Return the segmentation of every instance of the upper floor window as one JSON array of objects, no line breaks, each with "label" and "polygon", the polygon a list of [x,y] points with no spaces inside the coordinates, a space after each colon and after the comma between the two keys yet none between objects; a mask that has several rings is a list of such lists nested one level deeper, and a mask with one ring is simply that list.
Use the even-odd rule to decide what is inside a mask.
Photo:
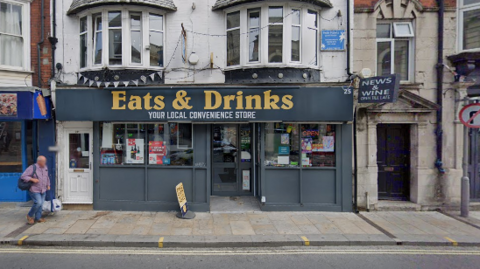
[{"label": "upper floor window", "polygon": [[29,17],[23,15],[27,12],[28,5],[22,2],[8,1],[9,2],[0,1],[0,66],[17,69],[28,69],[29,64],[25,61],[29,61],[29,35],[29,30],[25,29],[28,25]]},{"label": "upper floor window", "polygon": [[106,11],[97,12],[93,12],[80,18],[80,68],[109,66],[148,67],[163,67],[164,62],[164,20],[163,15],[149,12],[144,10],[136,10],[131,9],[114,9]]},{"label": "upper floor window", "polygon": [[392,23],[381,23],[377,24],[377,31],[376,35],[377,45],[376,52],[377,50],[377,57],[376,74],[379,76],[393,74],[395,73],[400,75],[402,81],[410,81],[413,69],[412,67],[413,63],[413,40],[414,34],[412,22],[394,22]]},{"label": "upper floor window", "polygon": [[[318,62],[318,37],[319,33],[318,28],[318,13],[314,8],[310,9],[303,6],[298,6],[290,4],[282,5],[273,5],[263,4],[261,5],[250,5],[246,7],[237,8],[227,12],[226,17],[227,67],[248,66],[276,66],[283,65],[316,67]],[[302,42],[303,37],[313,41],[314,42]]]},{"label": "upper floor window", "polygon": [[480,0],[461,0],[462,3],[460,7],[459,18],[460,23],[459,27],[460,29],[460,46],[461,50],[465,50],[480,49]]}]

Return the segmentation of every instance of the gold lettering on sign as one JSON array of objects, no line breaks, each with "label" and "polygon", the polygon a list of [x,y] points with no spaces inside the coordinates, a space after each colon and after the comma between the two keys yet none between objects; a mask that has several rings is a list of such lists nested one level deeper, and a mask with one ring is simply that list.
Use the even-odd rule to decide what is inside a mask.
[{"label": "gold lettering on sign", "polygon": [[165,107],[165,103],[163,102],[164,98],[163,96],[157,96],[154,98],[154,102],[155,104],[153,108],[157,110],[161,110]]},{"label": "gold lettering on sign", "polygon": [[143,97],[145,104],[145,109],[147,110],[151,110],[152,108],[151,103],[151,99],[152,97],[150,93],[148,93]]},{"label": "gold lettering on sign", "polygon": [[277,95],[270,96],[272,95],[270,95],[271,91],[272,90],[267,90],[269,91],[265,91],[264,94],[265,100],[264,109],[280,109],[277,104],[278,101],[279,103],[279,96]]},{"label": "gold lettering on sign", "polygon": [[124,103],[121,107],[120,105],[120,101],[126,101],[126,91],[113,91],[111,92],[113,97],[112,98],[113,103],[112,108],[114,110],[122,110],[126,108],[125,104]]},{"label": "gold lettering on sign", "polygon": [[[245,109],[259,109],[258,110],[262,109],[261,102],[261,96],[257,95],[249,95],[245,97],[246,101],[246,105]],[[255,102],[255,107],[253,108],[253,99]]]},{"label": "gold lettering on sign", "polygon": [[173,102],[172,104],[173,108],[177,110],[186,109],[190,109],[193,107],[188,104],[191,98],[192,97],[185,97],[187,96],[187,92],[183,90],[181,90],[176,93],[176,98]]},{"label": "gold lettering on sign", "polygon": [[[205,104],[204,109],[216,109],[221,106],[222,102],[222,97],[220,93],[216,91],[204,91],[205,95]],[[212,105],[212,93],[215,97],[215,105]]]},{"label": "gold lettering on sign", "polygon": [[282,99],[283,105],[281,107],[282,109],[287,110],[292,109],[294,105],[292,101],[293,97],[292,95],[286,95],[282,97]]},{"label": "gold lettering on sign", "polygon": [[142,110],[142,100],[140,96],[131,95],[128,105],[129,110]]}]

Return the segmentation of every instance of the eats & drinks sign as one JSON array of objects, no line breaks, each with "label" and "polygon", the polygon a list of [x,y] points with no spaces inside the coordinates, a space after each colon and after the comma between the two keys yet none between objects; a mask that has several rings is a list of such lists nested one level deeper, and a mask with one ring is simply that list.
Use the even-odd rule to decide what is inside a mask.
[{"label": "eats & drinks sign", "polygon": [[105,89],[63,89],[57,91],[57,120],[117,121],[179,121],[210,122],[219,121],[223,122],[280,121],[329,121],[344,122],[353,120],[353,96],[351,91],[345,91],[340,87],[246,87],[188,88],[182,87],[170,88],[129,88],[109,90]]}]

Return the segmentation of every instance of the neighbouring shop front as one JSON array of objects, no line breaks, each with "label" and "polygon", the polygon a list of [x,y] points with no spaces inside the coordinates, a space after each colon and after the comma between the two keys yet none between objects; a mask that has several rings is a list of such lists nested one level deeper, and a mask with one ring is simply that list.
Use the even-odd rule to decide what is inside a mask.
[{"label": "neighbouring shop front", "polygon": [[[51,103],[49,98],[44,98],[40,91],[30,87],[2,88],[0,91],[0,202],[19,202],[29,200],[28,192],[22,191],[17,188],[17,180],[28,165],[34,163],[38,154],[43,154],[42,151],[45,147],[41,148],[40,143],[45,144],[48,139],[54,137],[54,129],[53,121],[49,120],[51,117]],[[47,154],[47,158],[50,164],[50,177],[54,178],[53,173],[55,170],[54,158],[50,158]]]},{"label": "neighbouring shop front", "polygon": [[92,204],[95,210],[143,210],[162,211],[178,209],[174,185],[183,182],[190,208],[196,211],[209,211],[210,195],[237,196],[246,195],[258,197],[263,210],[299,210],[352,211],[352,141],[353,95],[340,87],[159,87],[153,88],[73,89],[56,89],[56,108],[58,124],[62,129],[59,133],[61,169],[59,178],[63,187],[64,202],[75,204]]}]

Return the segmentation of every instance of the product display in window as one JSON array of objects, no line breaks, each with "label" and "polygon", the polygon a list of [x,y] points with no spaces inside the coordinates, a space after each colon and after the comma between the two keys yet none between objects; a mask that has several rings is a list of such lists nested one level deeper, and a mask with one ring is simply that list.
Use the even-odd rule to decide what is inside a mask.
[{"label": "product display in window", "polygon": [[101,153],[100,160],[102,165],[122,165],[129,164],[166,165],[189,166],[193,165],[193,129],[192,124],[175,123],[155,124],[120,124],[102,123]]},{"label": "product display in window", "polygon": [[302,158],[302,167],[335,167],[335,125],[318,124],[301,124]]},{"label": "product display in window", "polygon": [[280,123],[266,123],[265,152],[265,166],[288,167],[297,167],[299,163],[299,139],[298,124]]}]

